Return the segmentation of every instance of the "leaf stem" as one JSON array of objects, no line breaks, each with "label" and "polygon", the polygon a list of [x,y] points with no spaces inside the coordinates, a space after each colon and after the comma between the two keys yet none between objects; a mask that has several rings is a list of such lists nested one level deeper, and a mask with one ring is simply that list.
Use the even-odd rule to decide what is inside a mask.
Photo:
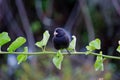
[{"label": "leaf stem", "polygon": [[47,51],[46,50],[45,51],[46,47],[47,46],[43,46],[43,52]]},{"label": "leaf stem", "polygon": [[0,47],[0,53],[1,51],[1,45]]},{"label": "leaf stem", "polygon": [[[0,54],[13,54],[17,55],[21,54],[28,55],[43,55],[52,54],[56,54],[57,52],[48,51],[42,52],[2,52],[4,51],[0,52]],[[120,57],[112,56],[106,55],[102,55],[103,56],[102,57],[106,58],[115,59],[119,59],[120,61]],[[86,52],[71,52],[71,55],[86,55]],[[99,56],[102,56],[100,55],[101,54],[91,52],[89,55]],[[64,55],[68,55],[68,53],[66,52],[61,53]]]}]

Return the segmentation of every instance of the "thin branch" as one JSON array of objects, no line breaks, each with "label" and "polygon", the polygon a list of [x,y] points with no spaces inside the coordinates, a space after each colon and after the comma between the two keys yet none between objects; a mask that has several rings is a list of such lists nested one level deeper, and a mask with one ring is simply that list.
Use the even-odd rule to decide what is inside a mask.
[{"label": "thin branch", "polygon": [[49,29],[52,28],[50,27],[55,25],[53,20],[52,19],[47,17],[47,15],[43,12],[42,7],[42,1],[40,0],[35,0],[35,7],[37,15],[39,19],[45,26],[45,28]]},{"label": "thin branch", "polygon": [[120,17],[120,7],[119,0],[112,0],[113,5],[115,9],[119,15]]},{"label": "thin branch", "polygon": [[78,1],[76,1],[72,10],[68,18],[68,20],[67,20],[65,25],[64,25],[66,30],[69,32],[71,32],[73,27],[74,27],[74,25],[76,22],[80,13],[80,6],[79,8],[80,5]]},{"label": "thin branch", "polygon": [[23,26],[23,27],[25,31],[28,42],[29,48],[30,46],[30,51],[34,51],[35,49],[35,47],[33,46],[35,42],[34,39],[33,34],[30,28],[30,24],[28,19],[27,14],[25,10],[24,4],[23,4],[22,0],[16,0],[16,5],[18,9],[19,13]]},{"label": "thin branch", "polygon": [[24,36],[24,35],[22,31],[18,24],[18,22],[16,21],[10,8],[11,8],[11,7],[6,0],[3,0],[3,4],[2,8],[3,6],[3,11],[1,12],[4,12],[5,16],[5,18],[3,19],[5,23],[6,23],[8,28],[18,36]]},{"label": "thin branch", "polygon": [[[112,15],[111,12],[112,10],[111,9],[112,5],[111,7],[111,1],[107,0],[105,0],[103,4],[103,1],[100,1],[98,5],[100,8],[99,10],[98,8],[98,10],[102,16],[106,24],[107,30],[107,34],[109,38],[112,38],[114,33],[114,26],[113,28],[114,24],[113,26],[113,20],[111,16]],[[112,4],[114,4],[116,0],[111,0],[113,1]],[[106,5],[107,4],[109,5]]]},{"label": "thin branch", "polygon": [[51,0],[48,0],[47,5],[46,14],[47,12],[48,17],[51,17],[53,13],[53,2],[55,1]]},{"label": "thin branch", "polygon": [[[58,53],[56,52],[54,52],[50,51],[52,52],[48,51],[43,51],[45,52],[27,52],[29,53],[25,52],[0,52],[0,54],[13,54],[17,55],[21,54],[26,55],[46,55],[51,54],[49,55],[54,54]],[[112,59],[119,59],[120,61],[120,57],[112,56],[106,55],[102,55],[102,57]],[[71,55],[86,55],[86,52],[71,52]],[[89,56],[90,55],[99,56],[101,56],[101,54],[90,52]],[[62,54],[64,55],[68,55],[68,53],[63,52]]]},{"label": "thin branch", "polygon": [[80,5],[81,9],[83,15],[85,20],[86,26],[88,33],[89,41],[93,40],[94,38],[95,40],[95,34],[94,29],[91,18],[89,11],[89,9],[87,5],[85,0],[79,0]]}]

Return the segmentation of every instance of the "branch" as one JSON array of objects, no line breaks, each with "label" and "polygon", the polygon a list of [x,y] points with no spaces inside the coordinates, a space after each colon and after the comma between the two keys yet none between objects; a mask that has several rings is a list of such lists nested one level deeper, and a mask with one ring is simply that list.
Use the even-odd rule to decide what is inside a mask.
[{"label": "branch", "polygon": [[[54,54],[58,53],[56,52],[54,52],[50,51],[52,52],[48,51],[43,51],[45,52],[27,52],[29,53],[25,52],[0,52],[0,54],[13,54],[17,55],[21,54],[26,55],[46,55],[51,54],[49,55]],[[102,57],[107,58],[113,59],[117,59],[120,60],[120,57],[112,56],[106,55],[102,55]],[[71,55],[86,55],[86,52],[71,52]],[[90,52],[89,56],[90,55],[99,56],[101,56],[101,54]],[[62,54],[64,55],[68,55],[68,53],[63,52]]]},{"label": "branch", "polygon": [[43,24],[44,24],[46,29],[51,29],[53,27],[50,27],[56,25],[53,23],[55,23],[51,18],[47,17],[47,15],[43,12],[42,7],[42,1],[40,0],[35,0],[35,7],[37,15],[39,19],[42,23]]},{"label": "branch", "polygon": [[78,1],[76,1],[72,10],[69,16],[67,21],[66,22],[65,26],[64,24],[65,27],[64,28],[69,32],[71,32],[73,27],[74,27],[74,25],[76,21],[77,20],[80,13],[80,6],[79,8],[80,5]]},{"label": "branch", "polygon": [[22,21],[23,27],[25,31],[28,42],[28,44],[30,48],[31,51],[34,51],[35,50],[35,46],[33,46],[35,42],[34,39],[33,34],[30,28],[30,24],[28,19],[27,14],[25,10],[24,4],[23,4],[22,0],[16,0],[16,6],[17,6],[20,17],[21,21]]},{"label": "branch", "polygon": [[120,17],[120,8],[119,1],[117,0],[112,0],[113,5],[115,9],[119,15]]},{"label": "branch", "polygon": [[3,0],[3,6],[2,4],[3,10],[2,12],[4,12],[5,18],[3,19],[5,23],[6,23],[9,30],[13,32],[18,36],[24,36],[23,32],[18,24],[18,23],[13,15],[12,10],[11,12],[11,7],[8,3],[7,0]]},{"label": "branch", "polygon": [[85,20],[86,26],[88,33],[89,41],[93,41],[91,40],[95,39],[95,34],[94,29],[91,18],[89,11],[89,9],[87,5],[85,0],[79,0],[80,5],[81,9],[83,15]]}]

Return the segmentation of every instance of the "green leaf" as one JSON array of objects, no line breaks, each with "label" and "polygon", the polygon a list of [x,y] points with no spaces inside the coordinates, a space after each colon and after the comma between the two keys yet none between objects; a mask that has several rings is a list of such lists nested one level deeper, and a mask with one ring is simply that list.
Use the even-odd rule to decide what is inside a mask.
[{"label": "green leaf", "polygon": [[95,50],[95,47],[91,46],[86,46],[86,49],[89,51],[91,51]]},{"label": "green leaf", "polygon": [[17,56],[17,58],[18,64],[22,63],[22,62],[27,60],[27,55],[25,55],[21,54]]},{"label": "green leaf", "polygon": [[45,31],[43,35],[43,46],[47,46],[46,45],[49,39],[50,35],[48,31]]},{"label": "green leaf", "polygon": [[40,48],[44,47],[43,46],[42,39],[40,42],[36,42],[36,44],[34,44]]},{"label": "green leaf", "polygon": [[120,44],[117,49],[117,50],[120,54]]},{"label": "green leaf", "polygon": [[10,37],[9,37],[7,32],[3,32],[1,33],[0,34],[0,46],[2,46],[10,41],[11,41]]},{"label": "green leaf", "polygon": [[100,52],[100,55],[98,55],[94,65],[96,71],[101,70],[99,71],[104,71],[104,67],[103,62],[102,52]]},{"label": "green leaf", "polygon": [[[18,65],[19,64],[22,62],[26,61],[28,56],[23,54],[21,54],[17,56]],[[24,50],[24,52],[28,53],[28,47],[25,47]]]},{"label": "green leaf", "polygon": [[99,40],[98,38],[94,40],[89,43],[89,46],[91,46],[95,48],[96,49],[100,49],[101,47],[101,43],[100,38]]},{"label": "green leaf", "polygon": [[13,52],[18,48],[23,45],[26,41],[27,40],[23,37],[18,37],[15,41],[10,44],[10,46],[6,49],[10,52]]},{"label": "green leaf", "polygon": [[59,50],[56,55],[55,55],[53,59],[53,64],[57,67],[55,68],[61,69],[61,65],[63,60],[63,56],[60,50]]},{"label": "green leaf", "polygon": [[86,48],[88,51],[92,51],[96,49],[101,49],[101,43],[100,38],[99,40],[98,38],[94,40],[89,43],[89,46],[86,46]]},{"label": "green leaf", "polygon": [[76,37],[74,36],[71,37],[73,38],[72,41],[71,40],[70,44],[68,48],[68,50],[75,50],[76,44]]},{"label": "green leaf", "polygon": [[49,39],[50,35],[48,31],[45,31],[43,35],[43,39],[41,41],[37,42],[36,43],[35,45],[41,48],[44,46],[46,46]]}]

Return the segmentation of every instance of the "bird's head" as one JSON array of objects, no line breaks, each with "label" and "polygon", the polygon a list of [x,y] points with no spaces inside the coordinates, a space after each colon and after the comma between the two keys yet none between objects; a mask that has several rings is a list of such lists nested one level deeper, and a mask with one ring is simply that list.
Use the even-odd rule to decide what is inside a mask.
[{"label": "bird's head", "polygon": [[59,37],[63,36],[64,34],[65,36],[65,30],[61,28],[56,28],[54,32],[54,36]]}]

